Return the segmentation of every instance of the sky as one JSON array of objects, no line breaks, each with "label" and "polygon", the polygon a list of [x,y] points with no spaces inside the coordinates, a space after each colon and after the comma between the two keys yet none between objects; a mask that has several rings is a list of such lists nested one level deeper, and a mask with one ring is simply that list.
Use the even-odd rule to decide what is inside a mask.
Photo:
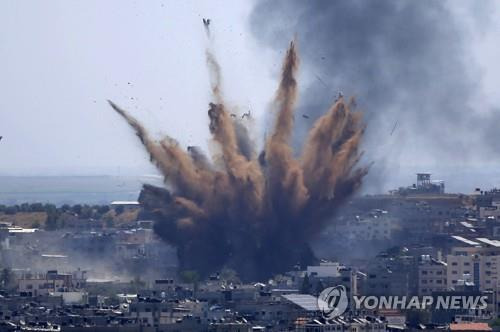
[{"label": "sky", "polygon": [[[207,150],[209,140],[207,106],[210,101],[208,72],[205,63],[205,47],[212,45],[222,67],[224,94],[240,114],[250,109],[254,118],[251,129],[254,137],[262,137],[271,119],[267,111],[275,91],[283,54],[291,38],[296,37],[303,60],[299,75],[302,107],[307,110],[312,101],[327,99],[336,92],[332,89],[318,97],[318,76],[333,86],[343,86],[342,78],[352,79],[350,75],[335,75],[335,70],[316,61],[317,53],[344,46],[332,42],[350,43],[342,31],[363,31],[356,20],[383,23],[392,18],[366,19],[376,14],[376,8],[346,20],[341,26],[332,26],[321,12],[321,1],[313,1],[310,9],[292,2],[234,1],[45,1],[18,1],[0,1],[0,136],[0,175],[142,175],[156,172],[132,131],[109,107],[106,100],[111,99],[138,118],[159,138],[166,134],[177,139],[183,146],[198,145]],[[416,118],[404,114],[420,114],[413,98],[404,99],[405,91],[399,89],[398,98],[381,103],[378,91],[353,84],[346,89],[359,98],[364,109],[390,108],[391,122],[367,113],[368,138],[364,146],[368,156],[366,163],[375,160],[377,166],[367,182],[372,191],[384,191],[398,185],[410,185],[416,171],[428,171],[446,181],[450,190],[467,192],[476,186],[494,186],[499,184],[500,142],[495,135],[499,107],[500,47],[500,5],[493,2],[464,1],[440,1],[447,16],[437,21],[424,17],[413,16],[416,28],[427,19],[439,29],[441,22],[452,22],[454,29],[436,31],[436,39],[432,28],[421,36],[422,40],[440,44],[441,38],[449,42],[450,62],[459,64],[446,71],[447,77],[433,78],[429,85],[451,99],[449,116],[429,115],[433,130],[420,133]],[[418,62],[422,53],[430,64],[436,58],[432,71],[449,66],[442,47],[433,47],[432,51],[412,54]],[[371,54],[346,54],[354,67],[361,66],[364,59],[377,58]],[[394,138],[378,135],[393,128],[394,119],[402,119]],[[204,16],[211,19],[212,38],[207,38],[202,23]],[[430,91],[419,87],[419,100],[429,100]],[[461,118],[464,113],[475,114],[451,125],[446,122]],[[395,27],[389,26],[385,39],[392,38]],[[404,55],[396,48],[389,56],[396,58]],[[431,109],[439,103],[428,102],[423,108]],[[428,14],[425,7],[414,13]],[[361,8],[370,2],[357,1]],[[458,84],[462,77],[468,82]]]},{"label": "sky", "polygon": [[199,145],[206,148],[209,134],[207,112],[210,99],[208,74],[205,64],[205,49],[208,43],[202,21],[203,17],[211,17],[216,54],[223,66],[225,92],[230,103],[239,104],[241,113],[251,109],[257,117],[263,112],[274,91],[272,55],[258,49],[245,24],[252,3],[221,1],[200,2],[194,1],[119,1],[4,1],[0,2],[0,91],[0,134],[4,137],[0,146],[0,175],[73,175],[102,174],[134,175],[155,172],[136,137],[121,118],[114,113],[106,102],[108,98],[131,112],[159,137],[166,134],[176,138],[182,145]]}]

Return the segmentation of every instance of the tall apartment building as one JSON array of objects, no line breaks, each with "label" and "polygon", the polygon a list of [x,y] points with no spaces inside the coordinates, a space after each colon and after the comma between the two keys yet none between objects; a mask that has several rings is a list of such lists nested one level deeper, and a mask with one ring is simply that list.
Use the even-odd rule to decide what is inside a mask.
[{"label": "tall apartment building", "polygon": [[447,265],[446,263],[432,258],[428,255],[422,255],[419,263],[418,270],[418,295],[422,296],[426,295],[430,295],[434,292],[438,292],[447,290]]},{"label": "tall apartment building", "polygon": [[[452,237],[459,242],[457,246],[452,248],[451,253],[446,257],[447,265],[447,285],[451,288],[464,282],[473,283],[477,291],[492,292],[493,298],[500,299],[500,285],[499,281],[500,275],[500,241],[483,238],[478,238],[468,239],[458,236]],[[498,311],[498,300],[493,301],[497,303],[497,307],[493,310]]]}]

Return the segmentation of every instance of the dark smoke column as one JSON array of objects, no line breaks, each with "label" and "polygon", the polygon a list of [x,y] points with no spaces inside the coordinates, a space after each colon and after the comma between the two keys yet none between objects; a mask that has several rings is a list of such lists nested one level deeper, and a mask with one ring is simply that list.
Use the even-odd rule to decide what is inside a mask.
[{"label": "dark smoke column", "polygon": [[[474,60],[473,41],[492,25],[487,13],[494,10],[492,1],[455,0],[451,1],[417,0],[310,0],[258,0],[251,15],[250,27],[256,39],[265,46],[279,50],[282,41],[297,35],[301,48],[301,59],[306,70],[314,79],[301,100],[300,111],[315,119],[340,90],[347,95],[356,95],[359,105],[369,122],[363,145],[368,160],[376,162],[365,181],[374,191],[383,192],[398,185],[393,176],[401,164],[414,164],[416,155],[420,163],[437,164],[442,165],[447,159],[450,166],[479,158],[486,152],[498,152],[500,139],[497,127],[500,112],[493,110],[487,114],[474,110],[480,80],[480,70]],[[300,121],[296,130],[296,143],[300,145],[310,126],[310,121]],[[454,8],[468,8],[466,15],[457,14]]]},{"label": "dark smoke column", "polygon": [[285,57],[280,83],[273,104],[276,115],[274,128],[259,158],[254,153],[254,146],[245,133],[242,117],[231,117],[227,111],[221,91],[219,66],[213,54],[207,51],[207,63],[212,74],[212,90],[215,103],[210,103],[208,113],[210,121],[209,129],[215,143],[220,146],[220,154],[209,158],[196,148],[182,149],[174,139],[167,137],[158,141],[151,138],[146,129],[134,118],[115,104],[110,102],[114,110],[125,119],[134,130],[150,156],[151,160],[162,174],[169,189],[145,185],[139,197],[145,215],[155,220],[155,231],[165,241],[177,247],[181,269],[194,269],[205,275],[226,266],[235,269],[243,280],[261,280],[275,274],[292,269],[294,265],[311,263],[314,258],[307,242],[321,231],[338,207],[359,188],[368,168],[357,167],[360,156],[358,148],[364,130],[359,113],[351,111],[355,104],[340,98],[323,116],[319,117],[309,134],[300,158],[294,157],[290,143],[294,122],[294,112],[297,89],[296,73],[298,66],[298,57],[295,45],[292,41]]}]

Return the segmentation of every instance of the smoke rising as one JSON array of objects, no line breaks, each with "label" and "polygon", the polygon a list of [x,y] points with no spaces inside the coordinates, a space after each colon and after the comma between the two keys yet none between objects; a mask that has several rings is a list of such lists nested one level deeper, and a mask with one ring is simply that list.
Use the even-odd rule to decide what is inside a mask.
[{"label": "smoke rising", "polygon": [[[400,163],[412,164],[416,163],[457,165],[469,161],[490,148],[498,149],[497,136],[485,124],[497,122],[498,112],[480,113],[476,100],[480,78],[471,54],[470,33],[477,37],[485,25],[489,2],[465,2],[393,0],[372,1],[362,0],[308,1],[279,1],[258,1],[251,16],[251,28],[257,39],[267,46],[279,49],[280,41],[296,35],[301,44],[304,65],[312,80],[301,100],[300,111],[315,119],[321,115],[319,110],[328,106],[339,90],[349,95],[355,95],[370,125],[367,130],[364,148],[367,152],[367,159],[375,161],[374,170],[367,178],[372,185],[383,184],[393,175]],[[476,15],[477,21],[471,32],[452,10],[451,5],[472,5],[469,15]],[[302,142],[310,127],[310,121],[300,121],[295,142]]]},{"label": "smoke rising", "polygon": [[166,189],[145,184],[139,199],[145,211],[156,220],[155,230],[161,238],[178,247],[180,269],[195,269],[205,274],[225,266],[233,268],[245,279],[261,279],[277,272],[283,272],[297,264],[311,263],[313,256],[307,242],[319,232],[341,203],[358,189],[368,169],[357,165],[360,157],[359,144],[364,130],[359,112],[354,111],[354,103],[339,98],[314,125],[300,157],[295,158],[290,144],[294,123],[294,112],[297,95],[296,73],[299,61],[295,43],[291,42],[283,63],[280,83],[272,105],[275,115],[274,128],[258,158],[254,152],[254,145],[248,137],[243,121],[230,115],[222,97],[220,67],[211,51],[206,52],[214,102],[209,105],[209,129],[215,143],[220,147],[220,153],[207,158],[199,148],[190,147],[185,151],[170,137],[156,142],[150,138],[145,128],[131,115],[112,102],[111,106],[132,127],[164,178]]}]

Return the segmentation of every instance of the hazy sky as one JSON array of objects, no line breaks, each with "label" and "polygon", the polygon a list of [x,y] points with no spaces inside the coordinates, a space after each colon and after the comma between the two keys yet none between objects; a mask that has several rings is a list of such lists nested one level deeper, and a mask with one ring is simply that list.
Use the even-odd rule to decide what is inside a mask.
[{"label": "hazy sky", "polygon": [[140,119],[156,134],[167,133],[185,145],[206,145],[208,137],[207,114],[209,95],[208,73],[205,64],[205,48],[208,42],[202,23],[202,17],[211,17],[216,52],[223,66],[224,81],[228,100],[241,105],[244,111],[249,108],[257,115],[262,112],[274,89],[272,54],[258,49],[246,26],[246,20],[252,3],[227,1],[121,1],[0,1],[0,91],[0,133],[4,138],[0,145],[0,174],[141,174],[154,172],[133,132],[109,107],[106,100],[111,99]]},{"label": "hazy sky", "polygon": [[[111,99],[140,119],[157,135],[167,134],[178,139],[181,144],[207,146],[208,135],[206,110],[210,97],[204,51],[208,42],[201,19],[206,16],[212,19],[213,43],[223,71],[225,93],[230,103],[241,106],[240,111],[251,109],[255,119],[254,130],[256,135],[263,134],[263,126],[270,121],[265,110],[274,93],[282,55],[278,50],[286,48],[289,39],[274,47],[262,44],[252,33],[250,18],[254,5],[251,1],[7,1],[0,2],[0,133],[4,138],[0,143],[0,175],[24,175],[149,174],[155,171],[130,128],[107,106],[106,99]],[[484,8],[470,5],[478,2],[452,2],[448,4],[463,27],[468,51],[465,55],[476,75],[478,88],[471,99],[477,112],[496,112],[500,107],[499,83],[500,67],[497,62],[500,57],[500,13],[496,4]],[[410,171],[424,168],[447,180],[445,170],[460,162],[460,172],[469,172],[461,164],[484,168],[498,180],[495,170],[499,169],[500,153],[477,156],[472,160],[445,160],[435,163],[436,155],[425,155],[423,147],[416,149],[410,136],[399,148],[410,152],[393,155],[390,163],[401,166],[394,177],[414,178]],[[315,74],[305,66],[300,71],[301,88],[315,81]],[[287,24],[287,16],[275,24]]]}]

